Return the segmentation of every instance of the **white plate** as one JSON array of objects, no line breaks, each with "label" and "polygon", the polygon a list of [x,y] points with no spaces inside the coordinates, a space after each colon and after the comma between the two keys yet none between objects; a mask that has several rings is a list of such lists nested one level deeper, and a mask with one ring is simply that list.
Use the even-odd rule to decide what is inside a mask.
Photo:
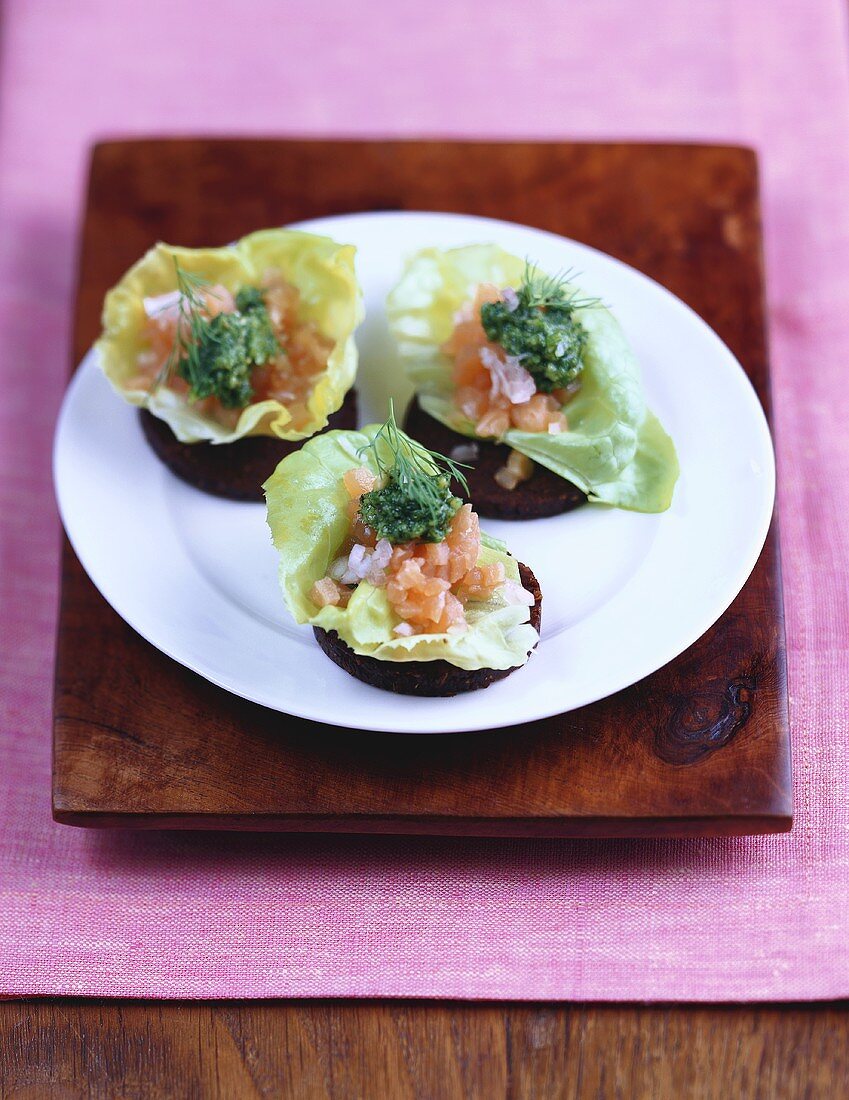
[{"label": "white plate", "polygon": [[577,708],[625,688],[672,660],[712,625],[738,593],[757,560],[768,530],[774,500],[774,459],[767,423],[749,381],[727,347],[689,308],[649,278],[598,251],[539,230],[482,218],[438,214],[372,213],[320,219],[300,226],[358,246],[357,266],[368,317],[358,334],[362,423],[384,418],[390,393],[401,408],[410,392],[394,365],[382,306],[408,255],[427,244],[445,247],[491,241],[550,270],[575,267],[585,290],[604,299],[621,321],[642,365],[648,401],[676,442],[682,471],[670,511],[654,517],[590,505],[562,517],[526,522],[484,522],[536,573],[545,597],[541,643],[526,667],[486,690],[450,699],[421,699],[394,695],[364,685],[338,669],[318,650],[309,627],[296,627],[285,610],[276,581],[277,564],[261,506],[227,502],[191,489],[171,475],[147,447],[133,409],[115,397],[89,352],[73,380],[62,407],[55,443],[54,474],[61,516],[74,549],[99,591],[132,627],[166,654],[234,694],[289,714],[360,729],[417,733],[484,729],[525,722]]}]

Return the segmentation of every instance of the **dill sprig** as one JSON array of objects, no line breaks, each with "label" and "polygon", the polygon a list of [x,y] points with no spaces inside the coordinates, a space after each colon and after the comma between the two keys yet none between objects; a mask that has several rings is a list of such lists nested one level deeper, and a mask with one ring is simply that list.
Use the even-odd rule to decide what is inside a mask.
[{"label": "dill sprig", "polygon": [[201,291],[211,286],[211,281],[202,275],[184,270],[179,264],[177,258],[173,257],[179,294],[178,309],[178,317],[173,345],[167,358],[154,383],[154,390],[167,383],[182,362],[186,361],[195,372],[200,370],[200,348],[205,320],[203,313],[206,303],[199,295]]},{"label": "dill sprig", "polygon": [[[468,464],[456,462],[443,454],[428,449],[408,436],[398,427],[394,409],[394,401],[390,399],[390,410],[388,418],[375,434],[372,440],[358,449],[357,457],[361,458],[370,451],[379,476],[386,481],[393,480],[418,501],[425,504],[441,495],[436,487],[436,482],[440,475],[455,479],[468,493],[468,483],[460,468],[470,468]],[[381,441],[389,452],[391,458],[388,463],[381,452]]]},{"label": "dill sprig", "polygon": [[519,300],[528,308],[546,309],[556,307],[572,309],[587,308],[600,304],[601,299],[597,297],[581,297],[577,290],[567,291],[568,284],[581,275],[574,267],[563,269],[551,274],[539,271],[526,256],[523,276],[518,292]]},{"label": "dill sprig", "polygon": [[468,485],[458,463],[413,441],[399,429],[395,418],[394,404],[391,400],[388,420],[378,429],[371,441],[358,449],[357,458],[370,454],[373,465],[383,482],[381,487],[363,495],[360,500],[360,514],[363,521],[377,532],[379,537],[398,544],[420,539],[429,542],[442,541],[461,502],[451,491],[451,478],[455,479],[468,495]]}]

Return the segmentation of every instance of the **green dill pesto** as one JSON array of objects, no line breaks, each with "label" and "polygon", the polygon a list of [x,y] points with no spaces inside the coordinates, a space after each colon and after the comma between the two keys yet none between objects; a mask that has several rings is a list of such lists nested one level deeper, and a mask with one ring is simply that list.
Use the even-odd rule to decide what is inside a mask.
[{"label": "green dill pesto", "polygon": [[225,408],[245,408],[254,396],[251,380],[253,368],[277,358],[282,349],[270,321],[261,289],[248,286],[241,288],[235,296],[236,312],[218,314],[211,319],[202,316],[203,302],[198,292],[209,283],[198,276],[190,276],[178,267],[178,288],[180,292],[180,317],[175,344],[169,364],[190,386],[189,401],[196,401],[215,396]]},{"label": "green dill pesto", "polygon": [[236,310],[241,313],[247,313],[256,310],[260,310],[265,311],[265,300],[262,290],[256,287],[248,286],[244,286],[237,291],[235,298],[235,302]]},{"label": "green dill pesto", "polygon": [[574,313],[578,307],[589,303],[569,294],[564,286],[565,276],[532,276],[527,268],[514,302],[502,301],[482,304],[480,312],[482,325],[488,338],[501,345],[509,355],[519,357],[522,366],[532,375],[538,391],[548,393],[567,386],[575,380],[583,368],[583,352],[587,339],[586,331]]},{"label": "green dill pesto", "polygon": [[433,479],[433,492],[429,493],[427,499],[422,499],[410,493],[409,488],[391,477],[386,486],[363,495],[360,501],[360,514],[363,522],[373,529],[380,538],[384,538],[394,545],[417,540],[428,542],[439,542],[444,540],[451,522],[461,502],[451,493],[449,479],[443,475]]},{"label": "green dill pesto", "polygon": [[465,479],[457,463],[414,442],[397,427],[393,408],[390,403],[390,416],[371,442],[362,452],[369,451],[378,473],[385,483],[382,487],[365,494],[360,499],[360,518],[382,538],[395,545],[417,540],[439,543],[445,539],[452,520],[461,503],[449,486],[453,477],[467,490]]}]

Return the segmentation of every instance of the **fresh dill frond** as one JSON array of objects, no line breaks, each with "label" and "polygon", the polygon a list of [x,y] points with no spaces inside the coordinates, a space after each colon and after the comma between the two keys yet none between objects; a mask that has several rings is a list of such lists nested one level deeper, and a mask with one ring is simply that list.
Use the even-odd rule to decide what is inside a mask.
[{"label": "fresh dill frond", "polygon": [[394,411],[394,404],[391,400],[389,417],[369,443],[362,446],[357,452],[359,459],[369,455],[373,466],[385,484],[360,498],[360,513],[364,523],[372,527],[380,536],[395,544],[421,539],[428,542],[438,542],[444,539],[453,516],[461,502],[452,492],[450,486],[453,477],[467,494],[468,485],[459,463],[412,440],[398,427]]},{"label": "fresh dill frond", "polygon": [[212,285],[208,279],[201,275],[184,270],[180,265],[176,257],[173,257],[179,296],[178,305],[178,316],[174,340],[170,353],[154,383],[154,390],[167,383],[184,360],[194,359],[196,369],[204,320],[202,313],[206,303],[198,294]]},{"label": "fresh dill frond", "polygon": [[526,257],[523,277],[517,292],[520,302],[529,308],[544,309],[555,307],[576,309],[587,308],[600,304],[599,297],[581,297],[577,290],[568,291],[567,286],[581,274],[573,267],[562,269],[552,274],[542,272]]},{"label": "fresh dill frond", "polygon": [[[358,457],[363,457],[367,452],[371,452],[378,474],[385,479],[393,478],[403,486],[420,481],[432,482],[437,475],[446,474],[459,482],[464,491],[468,493],[468,483],[460,468],[470,468],[466,463],[458,463],[441,453],[427,449],[423,444],[413,440],[398,427],[394,409],[394,399],[389,400],[390,409],[389,416],[370,442],[358,449]],[[388,463],[384,457],[379,444],[382,440],[391,457]]]}]

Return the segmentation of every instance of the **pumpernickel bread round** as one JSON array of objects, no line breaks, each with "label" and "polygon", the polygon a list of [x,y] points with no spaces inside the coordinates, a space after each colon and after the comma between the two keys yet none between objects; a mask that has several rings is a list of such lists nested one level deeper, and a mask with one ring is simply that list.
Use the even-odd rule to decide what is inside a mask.
[{"label": "pumpernickel bread round", "polygon": [[[229,444],[183,443],[176,438],[167,422],[143,409],[139,413],[142,428],[148,443],[160,459],[175,475],[194,487],[211,494],[239,501],[262,502],[262,485],[283,458],[300,448],[306,440],[290,441],[268,436],[248,436]],[[357,421],[357,400],[355,391],[351,390],[346,396],[341,407],[331,415],[325,431],[333,429],[355,429]]]},{"label": "pumpernickel bread round", "polygon": [[[494,682],[505,678],[522,666],[501,670],[488,669],[464,670],[444,660],[413,662],[382,661],[372,657],[359,655],[340,639],[336,631],[327,631],[314,626],[314,633],[320,647],[327,656],[346,672],[367,684],[396,693],[421,696],[445,697],[485,688]],[[522,585],[535,599],[530,611],[530,623],[539,633],[541,624],[542,594],[536,578],[531,570],[522,563],[517,563]]]},{"label": "pumpernickel bread round", "polygon": [[511,448],[505,444],[470,439],[453,431],[424,411],[415,397],[405,416],[404,430],[430,450],[452,457],[453,447],[474,443],[477,449],[477,457],[462,460],[471,468],[462,470],[470,487],[467,495],[456,481],[452,486],[456,496],[469,497],[479,515],[507,520],[540,518],[564,513],[586,503],[586,495],[570,482],[537,463],[529,480],[508,491],[495,480],[494,474],[507,463]]}]

